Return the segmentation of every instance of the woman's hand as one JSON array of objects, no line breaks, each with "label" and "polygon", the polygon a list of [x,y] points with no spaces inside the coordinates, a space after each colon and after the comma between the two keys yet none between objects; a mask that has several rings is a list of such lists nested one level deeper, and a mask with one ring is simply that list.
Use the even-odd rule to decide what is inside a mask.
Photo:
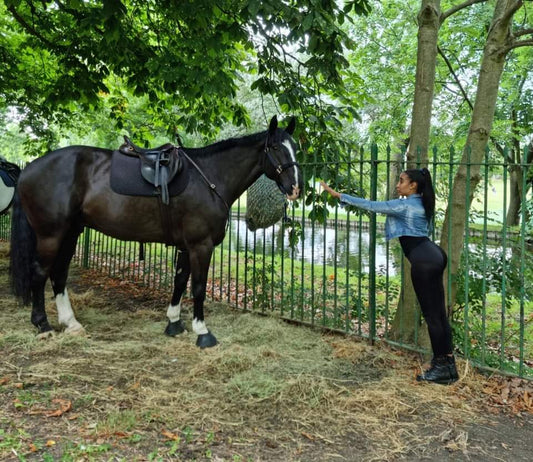
[{"label": "woman's hand", "polygon": [[340,198],[341,194],[333,189],[323,181],[321,181],[320,184],[324,191],[325,191],[332,196],[336,198]]}]

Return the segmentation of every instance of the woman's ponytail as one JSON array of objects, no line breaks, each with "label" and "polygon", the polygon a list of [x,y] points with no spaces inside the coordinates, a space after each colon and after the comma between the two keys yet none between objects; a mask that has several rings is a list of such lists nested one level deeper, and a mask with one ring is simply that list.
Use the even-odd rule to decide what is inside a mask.
[{"label": "woman's ponytail", "polygon": [[430,173],[428,169],[424,167],[421,169],[409,169],[405,171],[411,180],[417,183],[417,193],[422,195],[422,201],[428,223],[431,223],[435,213],[435,194]]}]

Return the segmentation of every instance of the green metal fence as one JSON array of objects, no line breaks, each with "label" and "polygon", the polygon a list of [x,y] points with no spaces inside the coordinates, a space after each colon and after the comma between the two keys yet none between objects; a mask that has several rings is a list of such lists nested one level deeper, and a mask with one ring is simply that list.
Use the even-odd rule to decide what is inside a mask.
[{"label": "green metal fence", "polygon": [[10,218],[9,213],[4,213],[6,214],[0,215],[0,240],[5,240],[3,241],[9,240],[10,236]]},{"label": "green metal fence", "polygon": [[[415,322],[415,337],[410,341],[399,341],[393,330],[406,321],[395,317],[403,282],[401,250],[398,241],[385,242],[383,235],[383,217],[332,207],[324,207],[317,197],[318,191],[307,202],[301,201],[289,207],[287,220],[267,229],[249,232],[244,222],[245,202],[242,198],[234,204],[226,238],[213,255],[208,284],[208,298],[225,302],[241,309],[268,313],[305,324],[342,332],[375,341],[383,341],[409,349],[423,350],[424,327],[418,310]],[[509,226],[507,212],[511,198],[509,171],[519,172],[523,197],[531,204],[531,164],[513,166],[493,160],[488,152],[481,168],[481,181],[476,190],[465,228],[461,268],[456,279],[458,294],[453,315],[454,342],[459,353],[479,367],[533,379],[533,255],[532,220],[526,207],[521,208],[519,226]],[[144,260],[139,259],[139,243],[118,241],[88,229],[80,238],[75,260],[84,267],[96,269],[110,276],[131,280],[155,288],[167,288],[170,297],[173,278],[174,250],[161,244],[144,244]],[[369,152],[360,152],[352,161],[327,164],[309,161],[303,167],[307,183],[312,184],[326,168],[337,176],[339,190],[353,184],[366,197],[381,200],[387,199],[395,179],[390,170],[399,166],[388,148],[380,152],[375,147]],[[454,151],[443,154],[433,151],[429,166],[437,191],[437,220],[434,237],[438,242],[442,217],[448,203],[453,179],[458,167]],[[2,224],[0,232],[3,239],[9,233]],[[162,300],[163,307],[169,300]]]}]

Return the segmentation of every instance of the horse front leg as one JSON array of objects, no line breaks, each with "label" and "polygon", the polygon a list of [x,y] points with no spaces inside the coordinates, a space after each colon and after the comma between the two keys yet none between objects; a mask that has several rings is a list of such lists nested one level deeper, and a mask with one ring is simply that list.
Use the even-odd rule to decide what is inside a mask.
[{"label": "horse front leg", "polygon": [[217,339],[207,328],[204,319],[204,304],[206,293],[206,289],[208,272],[213,249],[213,244],[201,244],[190,250],[190,260],[192,279],[192,289],[194,300],[193,322],[192,323],[193,331],[198,335],[196,345],[202,349],[215,346],[217,343]]},{"label": "horse front leg", "polygon": [[185,328],[181,316],[181,302],[182,296],[186,289],[191,270],[190,269],[189,253],[186,251],[179,251],[176,263],[176,270],[174,280],[174,285],[173,294],[167,312],[168,323],[165,330],[165,334],[173,337],[184,332]]}]

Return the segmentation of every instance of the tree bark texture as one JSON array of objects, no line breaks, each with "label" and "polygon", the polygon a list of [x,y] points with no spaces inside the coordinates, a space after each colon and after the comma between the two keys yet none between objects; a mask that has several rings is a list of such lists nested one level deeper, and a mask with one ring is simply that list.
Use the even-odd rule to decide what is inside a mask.
[{"label": "tree bark texture", "polygon": [[425,165],[427,161],[432,108],[434,91],[438,36],[440,25],[440,0],[422,0],[422,5],[418,15],[418,39],[414,102],[411,122],[410,141],[410,147],[408,153],[408,168],[418,161]]},{"label": "tree bark texture", "polygon": [[[467,212],[472,202],[475,190],[481,180],[480,173],[480,164],[483,160],[492,127],[501,76],[504,68],[505,60],[505,50],[512,40],[511,31],[511,25],[514,13],[521,2],[516,0],[497,0],[483,55],[478,81],[478,85],[470,127],[460,165],[454,179],[451,196],[451,201],[448,205],[442,229],[441,245],[448,254],[448,267],[445,281],[450,279],[451,285],[448,295],[448,310],[453,306],[456,298],[456,279],[463,247]],[[471,164],[467,176],[467,163]],[[467,189],[467,182],[471,183]]]},{"label": "tree bark texture", "polygon": [[[428,160],[428,150],[436,68],[438,34],[440,26],[440,0],[422,0],[421,8],[418,15],[418,41],[414,99],[410,133],[410,141],[407,154],[407,168],[415,167],[418,163],[425,166]],[[411,281],[409,261],[404,257],[403,285],[395,316],[391,324],[389,335],[395,340],[405,342],[414,342],[418,332],[418,345],[425,348],[429,348],[429,338],[427,334],[427,329],[419,329],[416,320],[420,319],[417,301]]]}]

